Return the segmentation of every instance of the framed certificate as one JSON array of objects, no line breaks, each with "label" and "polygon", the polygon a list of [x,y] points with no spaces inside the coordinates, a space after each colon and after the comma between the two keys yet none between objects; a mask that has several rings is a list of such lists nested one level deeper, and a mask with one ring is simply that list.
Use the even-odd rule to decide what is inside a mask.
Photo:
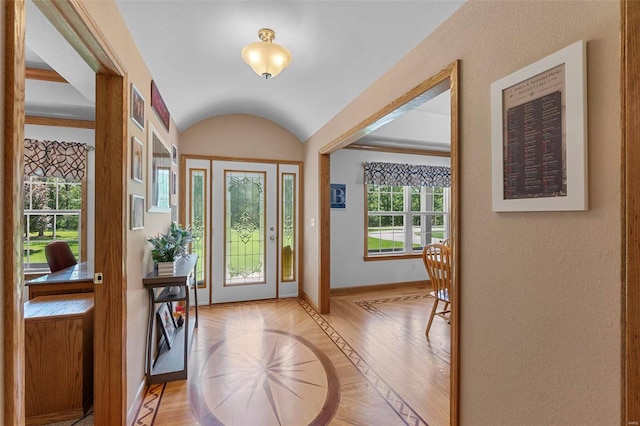
[{"label": "framed certificate", "polygon": [[587,183],[586,63],[586,44],[581,40],[563,49],[491,84],[492,171],[492,201],[493,211],[537,211],[588,210]]}]

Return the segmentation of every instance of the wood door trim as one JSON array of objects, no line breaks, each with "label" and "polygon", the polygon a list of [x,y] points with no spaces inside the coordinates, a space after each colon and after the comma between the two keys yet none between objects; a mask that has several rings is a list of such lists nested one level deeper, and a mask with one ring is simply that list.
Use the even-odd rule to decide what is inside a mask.
[{"label": "wood door trim", "polygon": [[395,153],[417,155],[429,156],[444,157],[452,157],[450,152],[432,150],[412,148],[403,148],[387,146],[367,145],[354,143],[344,147],[343,149],[358,150],[368,151],[373,152],[380,152]]},{"label": "wood door trim", "polygon": [[[97,73],[96,126],[96,170],[96,185],[108,190],[97,201],[96,228],[100,230],[95,237],[102,242],[96,245],[96,268],[105,275],[105,284],[96,289],[95,328],[95,360],[94,381],[94,418],[96,424],[124,424],[126,409],[126,277],[122,259],[126,257],[126,216],[125,212],[126,152],[128,123],[127,84],[124,68],[106,39],[79,0],[34,0],[35,4]],[[22,214],[19,204],[5,203],[3,207],[5,240],[3,263],[4,293],[4,353],[5,383],[4,388],[5,424],[24,424],[24,320],[22,312],[22,292],[23,288],[21,244]],[[24,126],[24,98],[25,70],[24,66],[25,20],[26,14],[23,1],[7,1],[5,5],[5,65],[6,69],[5,108],[5,148],[4,181],[5,199],[22,199],[22,182]],[[101,220],[98,212],[109,209],[109,220]]]},{"label": "wood door trim", "polygon": [[3,226],[4,240],[3,263],[3,313],[4,359],[3,363],[4,375],[3,395],[4,411],[3,422],[8,425],[24,424],[25,395],[24,390],[25,375],[24,340],[23,291],[24,286],[22,262],[21,243],[23,225],[22,212],[22,203],[16,203],[11,200],[22,200],[24,196],[22,183],[24,146],[25,31],[26,23],[25,3],[21,1],[8,1],[4,4],[5,10],[5,48],[4,115]]},{"label": "wood door trim", "polygon": [[434,97],[447,89],[451,89],[451,200],[452,204],[450,216],[453,257],[457,260],[453,265],[452,298],[451,325],[451,357],[450,424],[456,426],[459,422],[459,403],[460,399],[459,378],[459,316],[460,250],[459,217],[460,207],[459,186],[459,107],[458,103],[459,61],[455,61],[435,75],[427,79],[332,141],[319,149],[319,174],[319,212],[320,232],[319,236],[318,303],[321,315],[329,313],[330,303],[330,207],[328,202],[330,189],[330,154],[354,142],[400,115]]},{"label": "wood door trim", "polygon": [[63,83],[68,83],[67,80],[54,70],[44,69],[30,68],[26,68],[25,78],[28,79],[44,81]]},{"label": "wood door trim", "polygon": [[88,129],[95,129],[95,121],[89,120],[70,119],[62,118],[51,117],[33,116],[30,115],[25,117],[25,124],[32,125],[52,126],[59,127],[81,128]]},{"label": "wood door trim", "polygon": [[622,399],[622,425],[637,424],[640,420],[640,339],[638,333],[640,329],[640,232],[640,149],[640,92],[637,87],[640,82],[640,41],[637,36],[640,31],[640,3],[632,0],[622,0],[621,5],[621,64],[620,68],[621,92],[621,121],[622,169],[622,206],[621,210],[622,220],[622,295],[621,318],[622,348]]}]

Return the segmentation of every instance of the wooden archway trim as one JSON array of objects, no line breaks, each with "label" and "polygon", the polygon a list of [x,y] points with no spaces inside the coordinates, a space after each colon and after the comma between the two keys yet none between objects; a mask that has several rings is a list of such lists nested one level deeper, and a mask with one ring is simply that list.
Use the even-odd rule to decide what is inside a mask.
[{"label": "wooden archway trim", "polygon": [[640,2],[632,0],[622,0],[621,5],[621,120],[622,126],[621,139],[623,157],[622,190],[622,251],[623,255],[622,274],[622,380],[622,425],[638,424],[640,420],[640,89],[640,40],[637,36],[640,32]]},{"label": "wooden archway trim", "polygon": [[24,168],[23,157],[24,131],[25,39],[25,4],[21,1],[6,1],[5,6],[5,45],[4,148],[3,187],[3,240],[4,244],[3,267],[3,288],[4,376],[3,390],[4,394],[4,425],[17,425],[24,424],[24,397],[25,361],[23,356],[15,356],[15,348],[20,348],[24,351],[23,289],[23,274],[21,246],[21,233],[15,231],[23,228],[22,205],[12,201],[23,199],[22,177]]},{"label": "wooden archway trim", "polygon": [[320,231],[319,238],[318,307],[321,314],[328,314],[330,309],[330,206],[328,202],[330,189],[330,154],[345,147],[372,132],[407,111],[412,109],[448,89],[450,90],[451,108],[450,124],[451,128],[451,206],[450,218],[453,256],[457,259],[453,267],[451,325],[450,414],[450,424],[456,426],[459,421],[459,358],[459,299],[459,261],[460,257],[459,214],[460,209],[459,184],[459,135],[458,76],[459,62],[455,61],[436,74],[422,82],[349,130],[319,149],[318,154],[319,204],[319,217]]},{"label": "wooden archway trim", "polygon": [[[101,197],[96,198],[96,235],[95,270],[103,273],[105,283],[95,288],[94,371],[94,420],[96,424],[126,424],[126,271],[123,260],[126,256],[126,163],[128,122],[127,85],[125,69],[80,0],[34,0],[35,4],[96,73],[96,186],[101,187]],[[23,273],[20,253],[23,222],[20,203],[5,203],[4,208],[3,304],[4,356],[4,424],[24,424],[24,322],[22,305]],[[4,200],[19,200],[23,198],[22,182],[24,126],[25,44],[25,13],[24,1],[6,1],[5,6],[5,105]]]}]

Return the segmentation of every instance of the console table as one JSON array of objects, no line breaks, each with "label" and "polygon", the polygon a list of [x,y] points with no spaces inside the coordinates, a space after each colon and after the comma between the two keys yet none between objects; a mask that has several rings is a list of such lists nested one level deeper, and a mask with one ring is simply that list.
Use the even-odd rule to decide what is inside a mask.
[{"label": "console table", "polygon": [[[194,330],[198,325],[196,277],[198,256],[194,253],[181,258],[176,261],[175,273],[171,275],[159,275],[155,270],[143,277],[143,284],[149,293],[149,305],[148,334],[146,364],[147,384],[161,383],[171,381],[187,379],[187,364],[190,344]],[[185,301],[185,324],[171,331],[173,335],[171,347],[161,338],[162,332],[156,326],[156,314],[162,307],[162,303]],[[195,320],[190,319],[189,298],[189,291],[192,287],[194,289],[195,307],[194,306]],[[179,291],[174,296],[170,291],[170,287],[179,287]]]}]

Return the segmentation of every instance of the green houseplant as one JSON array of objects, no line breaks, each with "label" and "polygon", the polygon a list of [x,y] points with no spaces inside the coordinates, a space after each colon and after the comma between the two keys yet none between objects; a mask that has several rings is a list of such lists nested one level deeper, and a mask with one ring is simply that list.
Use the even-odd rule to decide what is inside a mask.
[{"label": "green houseplant", "polygon": [[147,238],[147,241],[151,243],[152,247],[151,254],[153,260],[156,263],[159,275],[171,275],[174,271],[176,260],[187,253],[187,246],[192,240],[191,230],[183,228],[179,225],[172,222],[166,233]]}]

